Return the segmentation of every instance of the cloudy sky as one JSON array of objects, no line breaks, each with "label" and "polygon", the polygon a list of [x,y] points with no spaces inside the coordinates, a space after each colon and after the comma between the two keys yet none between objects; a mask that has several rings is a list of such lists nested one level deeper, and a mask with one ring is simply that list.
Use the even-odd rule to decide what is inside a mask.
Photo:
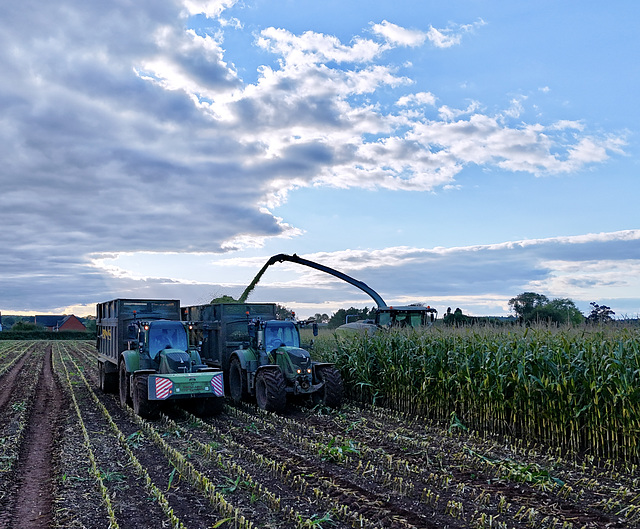
[{"label": "cloudy sky", "polygon": [[[443,314],[449,306],[477,316],[508,314],[508,300],[526,290],[573,300],[587,314],[591,300],[611,306],[618,316],[640,314],[640,215],[639,211],[640,43],[637,27],[640,4],[633,0],[603,3],[589,0],[520,2],[496,1],[368,0],[105,0],[22,1],[0,4],[0,312],[94,314],[95,303],[119,297],[177,298],[184,304],[204,303],[221,294],[239,295],[271,254],[294,253],[344,271],[376,289],[388,304],[420,302],[434,306]],[[372,301],[357,289],[301,266],[278,264],[267,272],[250,300],[279,302],[304,316],[350,306],[372,306]]]}]

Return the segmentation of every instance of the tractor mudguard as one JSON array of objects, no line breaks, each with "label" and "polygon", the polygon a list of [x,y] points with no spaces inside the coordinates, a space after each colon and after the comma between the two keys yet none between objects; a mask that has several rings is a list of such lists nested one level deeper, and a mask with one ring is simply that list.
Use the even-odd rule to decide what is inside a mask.
[{"label": "tractor mudguard", "polygon": [[281,372],[282,374],[282,370],[281,367],[275,364],[266,364],[268,365],[259,366],[255,372],[256,376],[258,372],[266,370],[277,370]]},{"label": "tractor mudguard", "polygon": [[140,369],[140,360],[138,352],[134,350],[127,350],[122,353],[121,357],[124,361],[126,366],[127,372],[132,373]]},{"label": "tractor mudguard", "polygon": [[335,363],[323,362],[312,362],[312,366],[314,369],[318,367],[329,366],[335,366]]},{"label": "tractor mudguard", "polygon": [[248,370],[249,366],[249,363],[256,360],[256,357],[252,350],[248,349],[240,349],[233,352],[231,356],[230,360],[235,356],[240,362],[242,370]]}]

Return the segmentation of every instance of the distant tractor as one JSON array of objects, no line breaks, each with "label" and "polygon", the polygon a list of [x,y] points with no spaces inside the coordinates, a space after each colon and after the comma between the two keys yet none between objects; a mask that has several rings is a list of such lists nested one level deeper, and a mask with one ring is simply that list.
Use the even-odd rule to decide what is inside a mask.
[{"label": "distant tractor", "polygon": [[188,405],[197,415],[215,415],[222,411],[224,404],[224,380],[222,371],[204,364],[197,349],[189,345],[188,323],[180,320],[180,303],[176,300],[117,299],[97,305],[97,338],[99,381],[100,388],[105,392],[118,392],[121,405],[132,405],[136,414],[146,418],[156,418],[164,402],[177,402]]},{"label": "distant tractor", "polygon": [[337,408],[341,407],[343,396],[343,385],[341,375],[333,364],[312,361],[309,352],[301,347],[299,330],[300,322],[275,320],[275,304],[261,303],[220,303],[183,308],[183,320],[194,322],[194,331],[202,345],[202,358],[209,365],[222,368],[226,376],[230,396],[236,402],[255,399],[259,407],[267,411],[280,412],[286,408],[288,396],[306,398],[314,404]]}]

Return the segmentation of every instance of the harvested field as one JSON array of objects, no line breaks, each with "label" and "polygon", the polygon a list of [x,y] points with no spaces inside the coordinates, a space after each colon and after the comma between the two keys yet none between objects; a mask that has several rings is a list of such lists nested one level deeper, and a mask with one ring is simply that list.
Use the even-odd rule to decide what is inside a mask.
[{"label": "harvested field", "polygon": [[200,419],[178,408],[168,410],[159,421],[146,422],[120,406],[116,396],[100,393],[94,346],[88,342],[38,342],[0,342],[0,447],[0,527],[141,528],[176,527],[346,528],[350,527],[409,528],[631,528],[640,526],[640,472],[636,465],[564,457],[559,453],[521,440],[469,431],[460,424],[437,425],[418,418],[378,408],[347,404],[339,411],[293,407],[284,415],[267,414],[250,405],[227,405],[221,417]]}]

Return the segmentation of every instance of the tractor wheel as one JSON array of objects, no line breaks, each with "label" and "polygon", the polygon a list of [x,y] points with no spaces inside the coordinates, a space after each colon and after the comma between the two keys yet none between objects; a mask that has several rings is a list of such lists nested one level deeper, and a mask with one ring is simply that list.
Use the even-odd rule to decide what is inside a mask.
[{"label": "tractor wheel", "polygon": [[126,369],[126,363],[122,361],[119,367],[119,396],[121,405],[124,407],[133,403],[130,396],[129,379],[129,374]]},{"label": "tractor wheel", "polygon": [[224,409],[224,397],[217,397],[209,398],[204,398],[196,399],[189,403],[189,407],[193,414],[199,417],[209,417],[216,416],[222,413]]},{"label": "tractor wheel", "polygon": [[283,411],[286,405],[286,386],[284,378],[279,368],[271,369],[260,369],[256,375],[255,382],[256,400],[259,407],[266,411],[279,413]]},{"label": "tractor wheel", "polygon": [[116,373],[107,373],[103,362],[99,362],[99,386],[101,390],[105,393],[116,393],[118,379]]},{"label": "tractor wheel", "polygon": [[339,371],[334,366],[320,366],[316,368],[316,376],[319,382],[324,382],[323,386],[318,392],[314,394],[314,402],[332,408],[337,409],[341,408],[344,390],[342,379]]},{"label": "tractor wheel", "polygon": [[247,388],[246,372],[242,369],[240,361],[236,356],[230,361],[229,376],[228,374],[229,382],[229,387],[230,395],[235,403],[239,403],[243,400],[249,400],[249,394]]},{"label": "tractor wheel", "polygon": [[156,401],[150,401],[148,398],[148,375],[141,375],[139,376],[135,376],[133,382],[132,395],[133,409],[136,414],[145,419],[154,419],[158,417],[159,413],[159,408]]}]

